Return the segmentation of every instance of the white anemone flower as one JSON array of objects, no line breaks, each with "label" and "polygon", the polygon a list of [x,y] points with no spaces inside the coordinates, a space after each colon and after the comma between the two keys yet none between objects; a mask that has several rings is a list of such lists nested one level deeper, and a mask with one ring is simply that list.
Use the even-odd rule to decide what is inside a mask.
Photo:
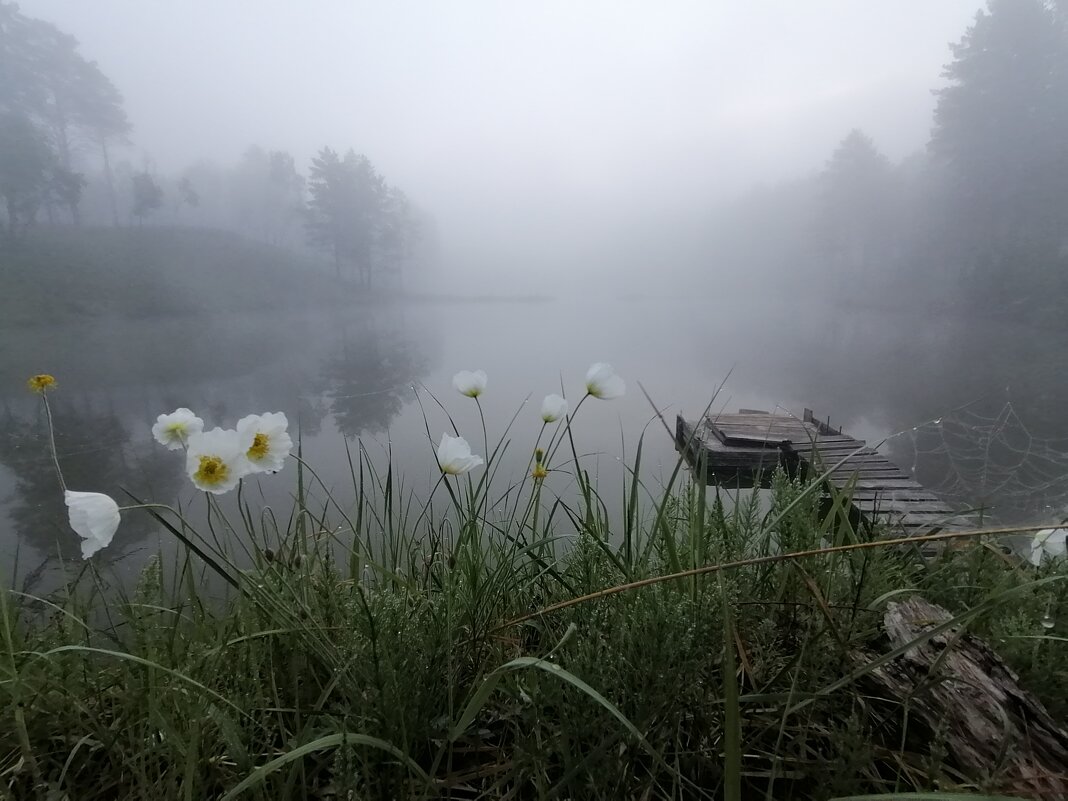
[{"label": "white anemone flower", "polygon": [[152,433],[156,441],[172,450],[179,450],[186,446],[190,437],[203,431],[204,422],[189,409],[182,407],[169,414],[160,414],[152,428]]},{"label": "white anemone flower", "polygon": [[542,420],[546,423],[556,422],[567,414],[568,406],[567,400],[556,394],[549,394],[544,398],[541,410],[541,414]]},{"label": "white anemone flower", "polygon": [[625,383],[616,373],[613,367],[606,363],[600,362],[592,365],[586,375],[586,389],[589,394],[597,399],[610,400],[623,396],[625,392]]},{"label": "white anemone flower", "polygon": [[488,380],[487,374],[482,370],[474,371],[459,371],[454,375],[452,380],[454,388],[462,394],[469,397],[476,398],[484,392],[486,388]]},{"label": "white anemone flower", "polygon": [[71,528],[82,538],[81,547],[82,557],[87,559],[110,543],[120,523],[120,514],[118,505],[112,498],[102,493],[65,490],[64,497],[68,511]]},{"label": "white anemone flower", "polygon": [[442,472],[451,475],[460,475],[468,472],[484,463],[482,458],[473,454],[467,441],[461,437],[452,437],[444,432],[437,451],[437,459]]},{"label": "white anemone flower", "polygon": [[1045,558],[1057,559],[1065,557],[1068,552],[1068,529],[1062,528],[1054,528],[1052,529],[1044,529],[1036,532],[1031,543],[1031,561],[1036,566],[1040,566]]},{"label": "white anemone flower", "polygon": [[283,412],[247,416],[238,421],[236,428],[250,468],[250,472],[276,472],[282,469],[286,458],[290,453],[293,443],[287,431],[289,421]]},{"label": "white anemone flower", "polygon": [[194,485],[198,488],[214,494],[222,494],[236,487],[240,479],[251,471],[246,455],[247,448],[243,447],[241,438],[236,430],[214,429],[191,436],[188,444],[186,469]]}]

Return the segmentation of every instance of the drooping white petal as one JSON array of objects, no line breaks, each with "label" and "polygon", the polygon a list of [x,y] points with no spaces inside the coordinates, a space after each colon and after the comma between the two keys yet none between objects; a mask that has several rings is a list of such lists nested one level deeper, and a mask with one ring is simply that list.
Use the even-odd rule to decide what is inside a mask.
[{"label": "drooping white petal", "polygon": [[617,375],[613,367],[606,363],[600,362],[591,365],[586,375],[586,387],[589,394],[599,399],[608,400],[618,398],[625,394],[625,384],[622,378]]},{"label": "drooping white petal", "polygon": [[110,544],[120,522],[119,507],[113,499],[103,493],[73,491],[67,490],[64,495],[71,527],[82,539],[81,548],[82,556],[87,559],[100,550]]},{"label": "drooping white petal", "polygon": [[222,494],[236,487],[240,479],[249,473],[251,468],[246,457],[246,451],[236,430],[215,429],[191,436],[188,444],[186,468],[191,480],[197,488],[216,494]]},{"label": "drooping white petal", "polygon": [[1044,559],[1055,559],[1064,558],[1068,553],[1068,529],[1060,528],[1040,530],[1034,534],[1031,545],[1031,561],[1036,566],[1040,566]]},{"label": "drooping white petal", "polygon": [[288,432],[288,421],[284,413],[277,412],[258,415],[249,415],[238,421],[236,429],[250,467],[250,472],[276,472],[282,469],[286,458],[290,454],[293,444]]},{"label": "drooping white petal", "polygon": [[457,391],[466,396],[474,398],[479,396],[485,391],[488,380],[487,374],[482,370],[474,371],[460,371],[455,374],[453,378],[453,386]]},{"label": "drooping white petal", "polygon": [[182,407],[169,414],[160,414],[152,428],[152,433],[157,442],[172,450],[178,450],[186,446],[190,437],[203,431],[204,421],[187,408]]},{"label": "drooping white petal", "polygon": [[568,406],[567,400],[556,394],[549,394],[544,398],[541,410],[541,416],[544,422],[549,423],[555,422],[563,417],[567,414]]},{"label": "drooping white petal", "polygon": [[452,437],[445,433],[442,438],[437,451],[437,459],[442,472],[452,475],[461,475],[483,464],[483,459],[477,455],[473,455],[469,445],[463,437]]}]

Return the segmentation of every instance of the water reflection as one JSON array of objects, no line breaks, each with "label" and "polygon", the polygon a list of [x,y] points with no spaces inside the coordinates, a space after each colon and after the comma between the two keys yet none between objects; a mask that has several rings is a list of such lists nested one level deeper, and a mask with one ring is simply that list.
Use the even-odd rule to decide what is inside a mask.
[{"label": "water reflection", "polygon": [[322,374],[331,413],[338,428],[350,440],[366,433],[375,434],[385,432],[404,404],[413,398],[412,385],[425,373],[426,363],[411,341],[402,337],[398,331],[384,330],[373,322],[366,319],[357,323],[343,324],[333,352],[323,362]]},{"label": "water reflection", "polygon": [[[339,316],[301,314],[174,319],[155,322],[127,321],[9,332],[2,347],[8,358],[0,368],[0,554],[10,567],[17,552],[24,571],[41,562],[77,559],[80,541],[67,525],[66,510],[49,453],[47,430],[41,400],[25,390],[25,377],[45,369],[59,376],[59,388],[51,395],[60,463],[69,488],[107,493],[122,504],[131,503],[124,490],[144,499],[198,510],[204,505],[185,477],[183,455],[160,448],[151,438],[150,428],[157,415],[183,405],[195,410],[209,426],[232,427],[244,414],[283,410],[304,441],[306,453],[326,450],[333,426],[323,432],[329,418],[346,437],[384,431],[412,397],[409,387],[421,378],[429,363],[421,344],[429,317],[387,307]],[[144,513],[126,513],[112,545],[93,558],[99,566],[116,563],[139,549],[155,553],[158,528]],[[284,476],[256,484],[267,502],[286,503],[293,488]]]},{"label": "water reflection", "polygon": [[[501,480],[523,468],[540,424],[537,408],[544,393],[564,390],[575,403],[590,362],[609,360],[632,388],[624,399],[586,404],[574,436],[611,509],[639,434],[653,413],[635,384],[640,380],[667,415],[700,413],[724,376],[734,370],[717,408],[814,409],[856,436],[877,442],[887,436],[887,455],[963,504],[982,502],[1007,519],[1047,517],[1068,500],[1068,418],[1068,332],[892,310],[787,305],[777,309],[767,300],[722,299],[718,314],[705,299],[605,300],[592,322],[586,298],[565,299],[540,305],[402,303],[358,307],[342,314],[281,314],[112,322],[9,332],[0,341],[0,516],[0,554],[8,566],[18,544],[35,552],[24,563],[76,549],[51,469],[38,399],[24,390],[26,376],[48,370],[61,380],[55,395],[61,456],[71,486],[120,496],[120,486],[153,500],[201,508],[204,502],[185,480],[182,458],[153,444],[149,429],[157,414],[187,405],[213,426],[229,427],[249,412],[284,411],[300,434],[305,456],[329,485],[351,487],[342,437],[389,441],[370,452],[394,458],[394,467],[418,492],[429,491],[437,477],[432,448],[411,385],[422,382],[444,402],[461,432],[480,443],[481,425],[476,405],[452,391],[449,378],[458,369],[485,368],[491,380],[482,404],[492,441],[517,415]],[[144,517],[125,516],[114,547],[100,554],[105,561],[139,549],[155,552],[158,533]],[[652,479],[670,474],[676,459],[671,439],[654,425],[643,444],[643,468]],[[255,495],[283,510],[291,503],[294,476],[285,472],[256,481]],[[425,406],[434,439],[452,425],[432,403]],[[997,447],[985,447],[983,425],[997,433]],[[998,416],[1011,401],[1013,417],[998,426]],[[955,454],[938,451],[948,441]]]},{"label": "water reflection", "polygon": [[[90,398],[86,392],[71,393],[56,397],[51,405],[57,430],[56,446],[65,481],[72,490],[103,492],[123,503],[130,503],[122,489],[143,497],[168,498],[174,496],[179,479],[169,455],[132,436],[113,405]],[[6,500],[7,512],[22,545],[29,545],[41,555],[69,560],[79,554],[79,539],[66,523],[59,483],[49,452],[47,424],[42,405],[36,404],[30,411],[17,413],[7,404],[0,426],[0,462],[14,478],[12,491]],[[120,528],[111,547],[100,553],[105,562],[119,559],[150,531],[146,523],[135,519]]]}]

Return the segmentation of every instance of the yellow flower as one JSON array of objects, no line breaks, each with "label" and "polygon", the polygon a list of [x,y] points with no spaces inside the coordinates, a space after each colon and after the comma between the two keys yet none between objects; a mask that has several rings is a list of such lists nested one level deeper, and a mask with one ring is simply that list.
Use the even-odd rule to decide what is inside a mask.
[{"label": "yellow flower", "polygon": [[38,374],[30,378],[27,383],[30,390],[41,395],[46,391],[55,387],[56,383],[54,376],[47,374]]},{"label": "yellow flower", "polygon": [[533,470],[532,475],[533,479],[543,479],[547,477],[548,473],[547,469],[542,462],[537,462]]}]

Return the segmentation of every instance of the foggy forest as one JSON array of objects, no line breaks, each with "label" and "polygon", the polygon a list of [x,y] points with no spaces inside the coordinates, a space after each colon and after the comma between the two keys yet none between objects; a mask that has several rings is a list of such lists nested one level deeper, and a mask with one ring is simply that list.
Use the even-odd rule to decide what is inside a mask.
[{"label": "foggy forest", "polygon": [[876,799],[1068,799],[1068,1],[1037,0],[763,3],[419,3],[0,0],[0,564],[0,799]]}]

